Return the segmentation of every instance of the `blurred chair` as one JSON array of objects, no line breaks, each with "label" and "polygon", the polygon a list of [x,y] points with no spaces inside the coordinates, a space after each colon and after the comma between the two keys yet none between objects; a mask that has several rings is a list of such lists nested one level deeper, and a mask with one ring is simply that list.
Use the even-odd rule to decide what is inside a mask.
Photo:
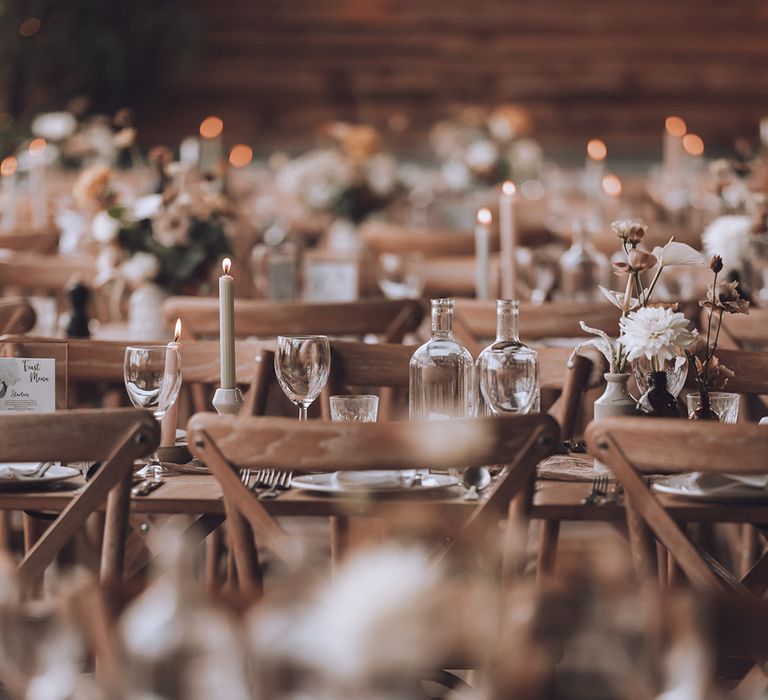
[{"label": "blurred chair", "polygon": [[[583,321],[589,326],[605,330],[610,334],[618,329],[619,309],[606,301],[590,303],[546,302],[538,305],[528,302],[521,302],[519,323],[520,337],[525,341],[537,341],[558,338],[575,338],[589,336],[579,327],[579,322]],[[475,354],[490,340],[496,337],[496,303],[492,300],[455,299],[454,334]]]},{"label": "blurred chair", "polygon": [[36,314],[34,309],[26,299],[22,298],[0,298],[0,336],[10,334],[23,334],[28,332],[34,328],[36,321]]},{"label": "blurred chair", "polygon": [[106,522],[102,550],[101,573],[103,578],[113,579],[121,577],[127,529],[130,483],[134,460],[151,454],[159,442],[160,428],[148,411],[127,409],[123,410],[71,411],[48,414],[0,414],[0,462],[24,462],[51,461],[76,462],[99,461],[103,462],[94,475],[76,495],[46,531],[29,549],[19,565],[18,572],[23,595],[31,592],[47,567],[84,524],[88,516],[99,508],[108,496]]},{"label": "blurred chair", "polygon": [[0,233],[0,249],[16,251],[25,253],[54,254],[58,248],[59,238],[59,231],[54,227],[46,230],[15,231],[8,233]]},{"label": "blurred chair", "polygon": [[[656,540],[664,546],[691,586],[708,595],[721,598],[727,606],[730,614],[722,640],[739,653],[749,655],[760,667],[768,657],[768,606],[764,597],[768,587],[768,554],[763,555],[740,581],[712,556],[692,542],[650,488],[645,475],[663,473],[682,473],[694,471],[748,475],[765,474],[768,451],[768,430],[761,426],[724,424],[718,422],[636,418],[613,418],[593,422],[586,431],[589,453],[608,466],[625,490],[626,514],[633,556],[639,575],[649,580],[658,580]],[[755,524],[765,532],[765,507],[755,513]],[[754,508],[754,503],[733,503],[727,507],[733,510]],[[722,504],[701,503],[701,509],[722,508]]]},{"label": "blurred chair", "polygon": [[[211,414],[197,414],[187,424],[191,449],[212,471],[222,486],[228,519],[232,530],[239,581],[245,592],[257,595],[263,588],[253,533],[257,533],[277,555],[289,562],[295,562],[299,554],[296,544],[269,513],[263,501],[258,500],[240,478],[237,470],[245,468],[270,468],[282,471],[302,470],[316,472],[345,470],[406,469],[454,469],[491,464],[508,464],[509,470],[494,483],[487,498],[474,507],[467,506],[467,516],[453,528],[455,535],[462,533],[477,540],[479,554],[489,536],[497,543],[496,525],[509,513],[509,527],[520,526],[530,507],[520,501],[530,501],[536,464],[556,449],[559,437],[557,425],[551,417],[539,415],[495,417],[432,422],[348,423],[306,422],[277,418],[243,418],[236,420]],[[430,508],[430,501],[420,500],[417,505],[422,513]],[[435,515],[439,518],[440,506],[435,502]]]},{"label": "blurred chair", "polygon": [[75,279],[86,280],[92,279],[94,274],[94,260],[87,257],[73,256],[44,255],[32,253],[20,253],[0,250],[0,290],[20,290],[26,293],[53,296],[59,296]]},{"label": "blurred chair", "polygon": [[[235,300],[235,330],[239,337],[255,337],[266,338],[281,335],[305,335],[320,334],[332,336],[352,336],[361,337],[373,333],[386,342],[401,342],[405,335],[417,329],[423,317],[423,309],[419,302],[412,300],[392,300],[373,298],[350,302],[280,302],[253,300]],[[163,313],[170,325],[176,318],[181,318],[184,328],[198,338],[219,337],[219,304],[217,298],[187,297],[170,297],[164,304]]]},{"label": "blurred chair", "polygon": [[[724,314],[719,341],[719,347],[730,349],[753,350],[768,350],[768,308],[750,306],[749,314]],[[709,309],[701,309],[699,324],[700,332],[706,333]],[[713,320],[713,325],[717,322],[716,315]]]}]

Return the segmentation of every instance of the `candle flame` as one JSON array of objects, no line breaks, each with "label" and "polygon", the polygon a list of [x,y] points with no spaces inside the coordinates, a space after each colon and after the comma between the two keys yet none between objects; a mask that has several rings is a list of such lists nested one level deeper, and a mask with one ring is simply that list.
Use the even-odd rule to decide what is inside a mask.
[{"label": "candle flame", "polygon": [[516,191],[515,183],[509,180],[505,180],[502,186],[502,190],[505,195],[514,195]]},{"label": "candle flame", "polygon": [[605,143],[599,139],[591,139],[587,145],[587,154],[592,160],[601,161],[605,159],[607,155],[607,148]]},{"label": "candle flame", "polygon": [[17,170],[18,163],[17,159],[13,156],[8,156],[0,162],[0,176],[7,177],[14,175]]},{"label": "candle flame", "polygon": [[199,131],[202,137],[208,139],[212,139],[220,136],[223,130],[223,121],[221,118],[214,116],[208,116],[201,123]]},{"label": "candle flame", "polygon": [[681,118],[677,116],[671,116],[666,118],[665,125],[666,130],[670,135],[681,138],[686,134],[687,128],[685,121]]},{"label": "candle flame", "polygon": [[478,224],[485,225],[490,225],[492,221],[492,215],[491,211],[487,208],[483,207],[478,210],[477,215],[477,220]]},{"label": "candle flame", "polygon": [[701,156],[704,152],[704,143],[701,137],[696,134],[688,133],[683,138],[683,147],[686,152],[687,153],[692,156]]},{"label": "candle flame", "polygon": [[237,144],[231,149],[229,157],[229,163],[236,168],[242,168],[250,164],[253,158],[253,152],[252,148],[244,144]]},{"label": "candle flame", "polygon": [[36,155],[40,154],[44,152],[47,146],[47,141],[43,138],[36,138],[30,141],[28,149],[31,154]]},{"label": "candle flame", "polygon": [[230,258],[224,258],[222,262],[222,268],[225,275],[229,273],[231,266],[232,263]]},{"label": "candle flame", "polygon": [[618,176],[611,174],[607,174],[602,179],[602,190],[609,196],[617,197],[622,194],[623,188],[621,181]]},{"label": "candle flame", "polygon": [[178,342],[180,340],[182,331],[182,323],[180,318],[177,319],[175,326],[174,337],[174,341]]}]

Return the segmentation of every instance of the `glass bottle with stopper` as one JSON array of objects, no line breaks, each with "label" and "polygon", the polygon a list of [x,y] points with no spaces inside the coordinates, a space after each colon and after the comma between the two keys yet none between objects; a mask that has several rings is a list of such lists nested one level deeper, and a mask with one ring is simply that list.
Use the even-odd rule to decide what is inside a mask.
[{"label": "glass bottle with stopper", "polygon": [[470,352],[453,337],[454,299],[432,299],[431,304],[432,332],[431,338],[414,352],[409,365],[409,412],[411,420],[436,420],[474,416],[474,363]]},{"label": "glass bottle with stopper", "polygon": [[495,341],[479,354],[476,365],[476,369],[480,391],[484,401],[493,414],[525,414],[540,411],[539,365],[537,352],[520,341],[518,325],[519,317],[519,300],[497,300],[497,331]]}]

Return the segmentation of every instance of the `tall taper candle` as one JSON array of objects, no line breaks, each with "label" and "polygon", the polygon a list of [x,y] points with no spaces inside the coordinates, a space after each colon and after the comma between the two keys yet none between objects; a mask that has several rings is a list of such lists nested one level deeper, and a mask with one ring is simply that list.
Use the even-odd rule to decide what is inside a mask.
[{"label": "tall taper candle", "polygon": [[679,178],[682,176],[682,170],[684,154],[682,140],[687,131],[686,123],[680,117],[674,116],[666,117],[663,139],[663,172],[666,177]]},{"label": "tall taper candle", "polygon": [[[176,431],[178,419],[178,411],[179,397],[169,408],[162,420],[161,425],[161,447],[174,447],[176,443]],[[181,353],[181,345],[180,341],[182,324],[181,319],[177,319],[175,327],[174,340],[168,343],[167,347],[169,350],[176,349]],[[177,358],[176,353],[166,353],[165,373],[166,377],[174,375],[176,370],[175,365]]]},{"label": "tall taper candle", "polygon": [[490,229],[492,221],[492,214],[488,208],[480,208],[477,214],[477,224],[475,228],[475,295],[477,299],[490,299]]},{"label": "tall taper candle", "polygon": [[11,231],[15,228],[17,220],[17,204],[16,173],[18,165],[17,159],[13,156],[9,156],[0,161],[0,230],[5,231]]},{"label": "tall taper candle", "polygon": [[35,230],[42,230],[48,224],[48,205],[46,175],[46,154],[47,144],[44,138],[35,138],[30,143],[28,148],[29,154],[29,160],[28,183],[30,190],[31,213],[32,225]]},{"label": "tall taper candle", "polygon": [[232,261],[226,257],[222,262],[223,274],[219,279],[219,305],[220,327],[220,355],[221,389],[232,389],[236,388],[235,365],[234,309],[234,301],[233,278],[229,273]]},{"label": "tall taper candle", "polygon": [[504,300],[517,298],[515,293],[516,283],[516,248],[517,244],[516,221],[516,187],[512,181],[504,181],[499,201],[500,246],[501,296]]}]

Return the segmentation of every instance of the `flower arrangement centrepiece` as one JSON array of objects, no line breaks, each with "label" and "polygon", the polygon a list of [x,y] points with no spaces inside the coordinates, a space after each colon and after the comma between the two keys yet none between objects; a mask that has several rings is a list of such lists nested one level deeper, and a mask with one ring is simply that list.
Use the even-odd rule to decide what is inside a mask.
[{"label": "flower arrangement centrepiece", "polygon": [[686,351],[690,368],[695,380],[699,397],[690,418],[696,420],[721,420],[722,416],[713,409],[711,392],[722,391],[734,373],[719,361],[716,354],[724,314],[749,314],[749,302],[741,297],[737,282],[718,281],[718,276],[724,269],[722,258],[718,255],[714,255],[710,263],[710,268],[713,273],[713,283],[709,286],[706,298],[700,301],[700,306],[708,309],[706,340],[698,335],[696,341]]},{"label": "flower arrangement centrepiece", "polygon": [[[669,267],[684,265],[702,265],[704,257],[691,247],[671,239],[662,247],[657,246],[650,252],[640,247],[646,232],[646,226],[636,221],[616,221],[610,227],[620,241],[627,259],[613,263],[616,273],[627,277],[624,292],[618,292],[599,287],[607,299],[620,310],[619,337],[614,340],[605,331],[580,324],[583,330],[598,337],[580,344],[573,351],[569,365],[577,353],[586,346],[595,346],[606,358],[610,367],[605,379],[623,383],[621,402],[615,399],[602,415],[625,415],[635,413],[637,409],[626,388],[628,363],[633,364],[637,374],[648,375],[644,383],[638,376],[638,385],[649,384],[650,388],[641,397],[639,404],[643,411],[657,415],[671,412],[672,406],[666,391],[667,370],[684,368],[686,361],[685,352],[695,338],[688,328],[688,321],[675,304],[660,304],[652,302],[654,291],[664,270]],[[599,399],[595,408],[595,417],[601,417],[601,405]],[[644,285],[644,276],[649,277],[650,283]]]},{"label": "flower arrangement centrepiece", "polygon": [[162,315],[157,308],[167,294],[191,295],[208,291],[212,272],[221,258],[232,254],[227,228],[232,212],[228,199],[221,193],[218,184],[185,169],[170,180],[162,194],[145,195],[130,202],[116,202],[99,194],[100,201],[107,201],[111,204],[93,217],[92,236],[99,248],[97,267],[97,284],[115,283],[113,298],[119,298],[126,286],[133,291],[129,313],[131,330],[155,340],[161,330]]}]

